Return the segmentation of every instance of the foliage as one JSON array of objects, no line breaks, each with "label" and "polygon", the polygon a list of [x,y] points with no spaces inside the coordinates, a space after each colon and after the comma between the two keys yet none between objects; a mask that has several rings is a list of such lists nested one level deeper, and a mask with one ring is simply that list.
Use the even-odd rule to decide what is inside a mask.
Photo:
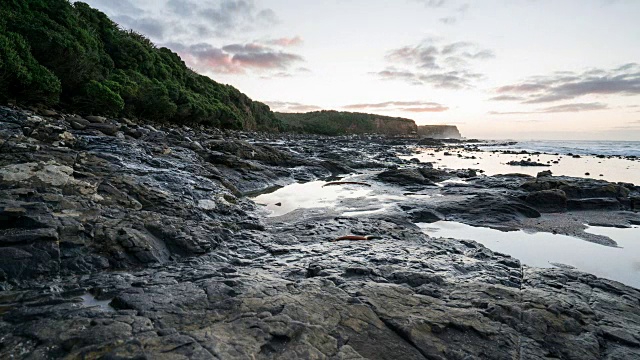
[{"label": "foliage", "polygon": [[82,113],[143,118],[161,122],[207,125],[238,129],[281,130],[283,126],[266,105],[253,101],[232,86],[220,84],[189,69],[177,54],[166,48],[158,48],[144,36],[134,32],[121,29],[104,14],[84,3],[70,3],[66,0],[1,0],[0,5],[0,102],[12,100],[28,105],[56,105],[63,109]]},{"label": "foliage", "polygon": [[0,77],[0,101],[6,102],[10,98],[9,94],[14,94],[19,97],[31,102],[39,102],[45,104],[53,104],[57,102],[61,87],[60,81],[47,69],[39,64],[32,56],[28,45],[22,37],[14,33],[0,33]]},{"label": "foliage", "polygon": [[73,103],[90,113],[101,113],[105,115],[117,115],[124,107],[124,101],[117,92],[111,89],[109,85],[117,89],[119,84],[112,82],[101,83],[91,79],[84,87],[84,94],[75,98]]}]

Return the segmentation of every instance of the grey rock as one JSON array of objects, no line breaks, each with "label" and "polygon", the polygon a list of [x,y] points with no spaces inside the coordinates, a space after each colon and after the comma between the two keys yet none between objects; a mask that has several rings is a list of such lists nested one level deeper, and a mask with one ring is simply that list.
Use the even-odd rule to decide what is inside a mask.
[{"label": "grey rock", "polygon": [[397,184],[403,186],[430,185],[435,185],[435,183],[424,175],[422,169],[412,168],[403,168],[399,169],[392,169],[384,171],[378,175],[378,179],[382,181]]},{"label": "grey rock", "polygon": [[118,125],[102,123],[92,123],[86,126],[89,129],[97,130],[106,135],[113,136],[117,135],[115,134],[121,129]]},{"label": "grey rock", "polygon": [[[30,358],[361,359],[516,359],[628,359],[640,355],[640,292],[632,287],[567,268],[535,269],[472,241],[430,237],[413,223],[445,219],[480,226],[520,228],[527,224],[549,221],[536,210],[561,203],[563,190],[569,203],[632,206],[639,190],[632,185],[547,176],[536,179],[524,175],[472,176],[461,186],[427,186],[457,175],[428,167],[394,169],[403,162],[395,154],[411,155],[412,139],[386,139],[374,136],[329,138],[294,134],[246,134],[229,131],[156,125],[121,129],[126,136],[115,137],[75,128],[71,119],[33,118],[29,113],[0,107],[0,136],[19,136],[19,141],[5,143],[0,161],[0,358]],[[283,217],[265,218],[244,194],[290,183],[295,179],[314,180],[356,170],[371,186],[373,195],[353,200],[347,205],[365,204],[368,211],[353,217],[330,211],[299,210]],[[606,207],[597,213],[633,221],[633,212],[612,212]],[[585,219],[588,211],[570,211],[552,216]],[[365,241],[332,241],[344,235],[367,236]],[[68,146],[57,146],[64,135],[67,131],[76,140]],[[89,129],[111,124],[112,120],[96,123],[77,122]],[[420,188],[420,196],[404,196],[406,187]],[[23,144],[33,145],[33,151],[23,151]],[[375,199],[381,193],[394,200]],[[375,200],[383,201],[379,212]]]},{"label": "grey rock", "polygon": [[93,123],[104,123],[106,120],[106,118],[101,116],[86,116],[85,119],[90,122]]},{"label": "grey rock", "polygon": [[567,197],[564,191],[560,190],[542,190],[532,192],[526,195],[525,201],[538,209],[542,211],[549,212],[567,211]]}]

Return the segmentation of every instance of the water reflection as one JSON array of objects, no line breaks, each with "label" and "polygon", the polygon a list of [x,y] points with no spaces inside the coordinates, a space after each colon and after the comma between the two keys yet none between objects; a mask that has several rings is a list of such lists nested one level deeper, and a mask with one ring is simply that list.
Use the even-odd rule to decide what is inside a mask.
[{"label": "water reflection", "polygon": [[475,227],[455,222],[442,221],[428,224],[418,224],[424,232],[433,237],[443,237],[473,240],[483,244],[492,250],[510,255],[520,260],[524,264],[537,267],[549,267],[561,265],[570,265],[578,270],[621,282],[640,289],[640,228],[636,227],[623,229],[603,227],[589,227],[586,231],[595,234],[607,236],[617,242],[620,247],[612,247],[600,245],[569,236],[546,233],[529,233],[522,231],[504,232],[488,228]]},{"label": "water reflection", "polygon": [[[254,202],[263,205],[271,217],[283,215],[298,209],[329,208],[333,211],[339,212],[346,216],[366,215],[385,211],[393,199],[402,199],[402,196],[373,194],[376,188],[355,184],[346,184],[326,186],[327,181],[312,181],[312,182],[292,184],[268,193],[259,195],[253,198]],[[348,178],[343,181],[350,181]]]},{"label": "water reflection", "polygon": [[111,312],[112,311],[116,311],[108,304],[112,301],[110,300],[97,300],[93,295],[89,293],[86,293],[80,297],[83,299],[82,305],[85,307],[89,307],[93,308],[96,307],[103,311]]}]

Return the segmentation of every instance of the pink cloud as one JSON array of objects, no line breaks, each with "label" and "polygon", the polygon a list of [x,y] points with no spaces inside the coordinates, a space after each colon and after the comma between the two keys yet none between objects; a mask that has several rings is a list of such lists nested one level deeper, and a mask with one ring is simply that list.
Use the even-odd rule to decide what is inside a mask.
[{"label": "pink cloud", "polygon": [[343,106],[344,109],[353,110],[359,110],[363,111],[375,109],[375,110],[390,111],[399,111],[419,113],[428,112],[443,112],[448,110],[448,107],[438,103],[433,102],[415,101],[387,101],[389,102],[362,104],[354,104]]},{"label": "pink cloud", "polygon": [[168,46],[176,51],[189,66],[199,71],[210,71],[218,73],[239,74],[243,74],[249,69],[260,71],[278,70],[281,73],[297,63],[305,61],[300,55],[273,49],[265,45],[254,43],[247,44],[232,44],[219,48],[213,46],[209,44],[197,44],[189,46],[185,46],[181,44],[169,44]]},{"label": "pink cloud", "polygon": [[280,46],[283,47],[287,47],[298,46],[302,44],[303,43],[303,39],[298,36],[294,36],[296,37],[289,38],[285,37],[266,41],[267,44]]}]

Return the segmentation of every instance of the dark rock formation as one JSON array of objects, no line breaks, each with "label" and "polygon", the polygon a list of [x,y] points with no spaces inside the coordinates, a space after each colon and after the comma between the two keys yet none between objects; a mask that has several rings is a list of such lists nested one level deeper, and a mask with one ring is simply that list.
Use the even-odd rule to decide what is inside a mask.
[{"label": "dark rock formation", "polygon": [[391,169],[381,172],[377,177],[382,181],[396,184],[404,186],[435,185],[436,182],[440,182],[454,176],[448,172],[425,166],[418,168],[403,168]]},{"label": "dark rock formation", "polygon": [[537,162],[533,161],[526,160],[514,161],[516,160],[507,162],[508,165],[517,166],[525,166],[544,167],[548,167],[552,165]]},{"label": "dark rock formation", "polygon": [[540,216],[540,212],[514,197],[485,192],[478,192],[472,195],[468,195],[459,200],[444,202],[436,205],[435,209],[439,212],[446,215],[447,219],[461,221],[472,225],[481,226],[489,224],[499,227],[504,223],[516,221],[519,217],[535,218]]},{"label": "dark rock formation", "polygon": [[[550,220],[539,214],[547,205],[562,205],[562,193],[567,194],[567,212],[576,206],[602,208],[607,201],[628,208],[640,199],[637,186],[573,178],[512,175],[469,177],[458,185],[446,180],[469,172],[439,170],[400,159],[397,154],[410,155],[409,141],[350,137],[332,139],[314,136],[249,134],[136,123],[123,119],[85,119],[65,115],[37,116],[30,112],[0,108],[0,261],[0,358],[52,359],[57,358],[338,359],[515,359],[632,359],[640,355],[640,291],[629,286],[565,268],[539,270],[469,240],[443,239],[425,233],[413,223],[455,219],[471,225],[518,229],[531,220],[543,226]],[[397,203],[355,217],[331,210],[299,210],[282,217],[265,218],[246,194],[292,183],[339,175],[358,168],[375,195],[347,201],[351,207],[387,196]],[[613,211],[612,217],[640,222],[633,212]],[[358,236],[368,240],[331,242],[343,236]],[[580,221],[586,210],[568,213]],[[421,193],[405,193],[408,186]]]},{"label": "dark rock formation", "polygon": [[565,192],[561,190],[553,189],[555,190],[547,190],[535,191],[530,193],[525,196],[525,201],[538,209],[542,211],[550,212],[554,212],[563,211],[567,210],[567,196]]}]

